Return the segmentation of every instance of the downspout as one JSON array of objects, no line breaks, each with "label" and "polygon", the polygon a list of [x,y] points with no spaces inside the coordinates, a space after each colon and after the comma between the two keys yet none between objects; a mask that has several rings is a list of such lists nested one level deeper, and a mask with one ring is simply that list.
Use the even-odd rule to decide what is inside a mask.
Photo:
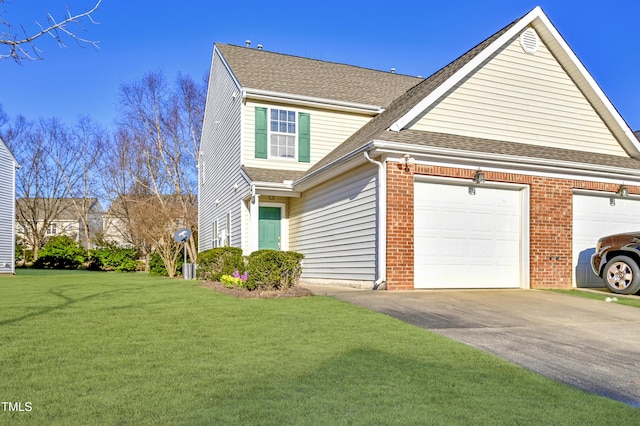
[{"label": "downspout", "polygon": [[378,167],[377,185],[377,213],[376,217],[378,234],[377,273],[377,278],[374,283],[373,290],[382,289],[386,288],[386,230],[386,209],[387,205],[386,182],[386,176],[385,163],[371,159],[367,151],[364,151],[364,156],[366,160]]}]

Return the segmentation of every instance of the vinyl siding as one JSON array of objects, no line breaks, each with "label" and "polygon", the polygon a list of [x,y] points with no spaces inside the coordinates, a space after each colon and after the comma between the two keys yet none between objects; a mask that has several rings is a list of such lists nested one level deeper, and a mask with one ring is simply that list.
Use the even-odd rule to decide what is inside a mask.
[{"label": "vinyl siding", "polygon": [[2,141],[0,141],[0,273],[13,273],[15,262],[14,252],[15,244],[15,163],[11,155]]},{"label": "vinyl siding", "polygon": [[616,139],[572,80],[541,40],[539,50],[534,54],[525,53],[516,38],[438,103],[410,128],[417,130],[432,131],[576,150],[614,155],[627,156]]},{"label": "vinyl siding", "polygon": [[290,199],[289,221],[290,249],[305,254],[302,278],[366,281],[375,281],[377,232],[376,227],[376,169],[367,165],[304,192],[301,198]]},{"label": "vinyl siding", "polygon": [[[243,116],[243,130],[245,137],[245,144],[243,164],[249,167],[268,167],[276,169],[306,170],[326,155],[371,119],[369,115],[332,111],[294,106],[269,104],[247,100]],[[295,160],[263,159],[256,159],[254,147],[255,129],[255,107],[272,107],[310,114],[311,157],[309,162],[299,162]]]},{"label": "vinyl siding", "polygon": [[250,187],[241,174],[241,121],[242,105],[240,91],[217,51],[214,50],[203,129],[199,170],[199,252],[212,248],[213,237],[212,226],[214,221],[219,220],[219,229],[225,229],[227,213],[231,213],[231,246],[242,247],[242,221],[241,200],[249,195]]}]

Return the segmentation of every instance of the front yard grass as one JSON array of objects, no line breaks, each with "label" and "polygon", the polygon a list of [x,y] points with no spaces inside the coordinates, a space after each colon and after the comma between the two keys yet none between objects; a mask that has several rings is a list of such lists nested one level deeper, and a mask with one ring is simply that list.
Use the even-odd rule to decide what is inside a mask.
[{"label": "front yard grass", "polygon": [[557,383],[481,352],[395,319],[326,297],[291,299],[239,299],[200,287],[196,281],[171,280],[135,274],[19,270],[16,276],[0,276],[0,401],[30,403],[32,411],[10,412],[0,406],[0,424],[136,424],[248,424],[253,425],[416,424],[576,424],[636,424],[640,412],[635,408]]},{"label": "front yard grass", "polygon": [[603,289],[602,291],[596,290],[588,291],[577,289],[570,289],[564,290],[558,289],[549,290],[547,291],[563,294],[592,299],[606,302],[607,298],[611,300],[607,303],[613,303],[640,308],[640,298],[626,296],[613,293]]}]

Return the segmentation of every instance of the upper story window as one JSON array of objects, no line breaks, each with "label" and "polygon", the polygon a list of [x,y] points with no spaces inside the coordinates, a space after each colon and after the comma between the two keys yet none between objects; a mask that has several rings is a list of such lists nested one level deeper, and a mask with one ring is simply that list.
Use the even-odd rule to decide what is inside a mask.
[{"label": "upper story window", "polygon": [[266,159],[280,159],[295,160],[306,163],[310,163],[311,152],[310,113],[298,112],[277,108],[255,107],[255,158]]},{"label": "upper story window", "polygon": [[47,228],[46,231],[46,235],[55,235],[57,232],[56,225],[55,223],[51,223]]},{"label": "upper story window", "polygon": [[296,112],[278,109],[271,109],[270,120],[270,157],[275,158],[283,158],[294,159],[296,149]]}]

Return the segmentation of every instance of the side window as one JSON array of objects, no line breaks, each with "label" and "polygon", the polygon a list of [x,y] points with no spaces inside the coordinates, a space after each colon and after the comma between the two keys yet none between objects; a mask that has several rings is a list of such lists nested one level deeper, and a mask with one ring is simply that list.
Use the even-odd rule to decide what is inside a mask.
[{"label": "side window", "polygon": [[225,245],[227,246],[231,246],[231,214],[229,211],[226,216],[226,240]]},{"label": "side window", "polygon": [[218,228],[218,223],[216,219],[213,223],[212,230],[212,248],[216,248],[219,247]]}]

